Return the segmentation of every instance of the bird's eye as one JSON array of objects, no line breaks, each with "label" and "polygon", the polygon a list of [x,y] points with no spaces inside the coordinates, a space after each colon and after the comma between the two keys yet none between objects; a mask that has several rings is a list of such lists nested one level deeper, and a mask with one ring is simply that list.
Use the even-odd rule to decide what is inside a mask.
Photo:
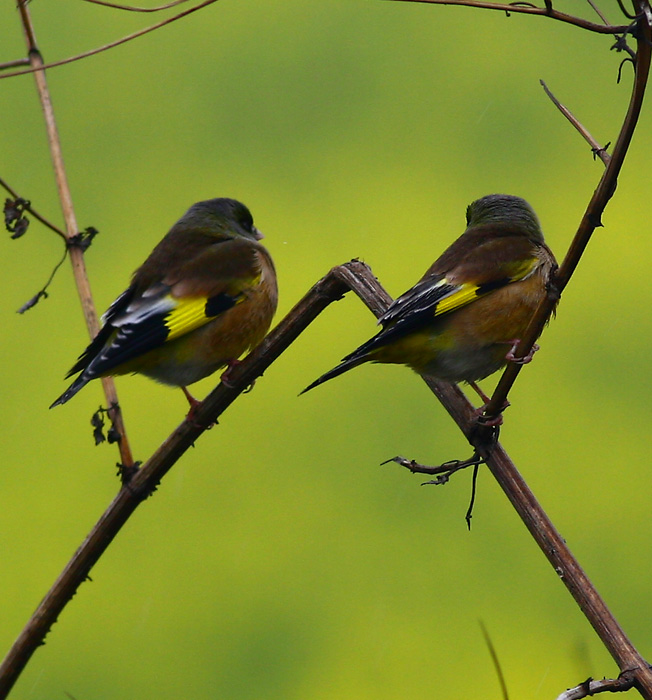
[{"label": "bird's eye", "polygon": [[245,209],[240,212],[239,223],[245,230],[251,232],[253,229],[253,218],[249,210]]}]

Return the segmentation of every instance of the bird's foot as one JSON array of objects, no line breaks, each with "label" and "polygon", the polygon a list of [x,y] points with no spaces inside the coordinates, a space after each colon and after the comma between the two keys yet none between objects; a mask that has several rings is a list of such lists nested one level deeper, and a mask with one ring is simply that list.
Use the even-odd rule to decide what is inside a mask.
[{"label": "bird's foot", "polygon": [[[228,362],[226,370],[222,374],[220,378],[222,383],[229,389],[234,389],[235,387],[230,380],[230,375],[233,369],[239,366],[242,362],[241,360],[235,359]],[[242,392],[245,393],[249,393],[253,388],[255,384],[255,380]]]},{"label": "bird's foot", "polygon": [[185,386],[180,387],[189,403],[190,409],[185,418],[187,422],[191,423],[194,427],[204,429],[210,429],[217,424],[217,420],[210,424],[206,425],[197,421],[196,416],[200,406],[202,405],[202,401],[198,400],[192,396]]},{"label": "bird's foot", "polygon": [[503,423],[503,411],[510,406],[509,401],[505,401],[499,414],[492,416],[484,416],[484,412],[489,404],[489,400],[484,405],[478,408],[474,411],[475,415],[475,420],[479,425],[483,425],[489,427],[500,427]]},{"label": "bird's foot", "polygon": [[532,347],[528,354],[522,357],[516,357],[515,352],[521,341],[517,338],[506,342],[512,346],[506,355],[506,360],[522,365],[527,364],[532,361],[534,355],[539,349],[539,345],[535,343]]},{"label": "bird's foot", "polygon": [[230,376],[234,368],[241,364],[241,361],[237,359],[233,359],[228,362],[225,371],[222,373],[220,378],[222,383],[229,388],[234,388],[233,384],[230,381]]},{"label": "bird's foot", "polygon": [[476,382],[468,382],[469,386],[476,392],[483,402],[483,405],[475,410],[475,420],[478,422],[491,427],[497,427],[503,424],[503,419],[502,412],[510,406],[510,403],[507,399],[503,404],[498,415],[489,417],[482,418],[485,411],[491,400],[491,398],[485,394]]}]

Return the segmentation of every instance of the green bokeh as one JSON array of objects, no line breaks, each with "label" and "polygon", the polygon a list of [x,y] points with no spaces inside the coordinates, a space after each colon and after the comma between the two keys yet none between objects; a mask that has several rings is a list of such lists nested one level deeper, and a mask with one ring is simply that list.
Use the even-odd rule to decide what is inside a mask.
[{"label": "green bokeh", "polygon": [[[329,309],[181,461],[118,536],[28,666],[12,696],[19,700],[73,696],[79,700],[211,698],[309,700],[501,697],[478,621],[489,628],[513,698],[547,699],[589,676],[615,675],[618,671],[488,474],[482,473],[472,533],[463,522],[469,495],[469,474],[443,488],[419,487],[420,479],[379,462],[398,453],[433,463],[468,455],[463,439],[419,379],[403,367],[363,367],[298,399],[299,390],[374,332],[374,320],[355,298],[348,298]],[[463,227],[464,206],[477,197],[497,190],[527,197],[539,214],[550,245],[561,259],[603,167],[542,93],[541,77],[601,142],[614,141],[630,95],[631,69],[615,84],[620,55],[609,51],[612,40],[541,18],[399,2],[223,1],[130,44],[48,73],[79,223],[102,231],[86,257],[98,307],[106,308],[163,233],[193,201],[214,196],[235,196],[249,205],[277,264],[281,291],[279,318],[333,265],[358,256],[367,261],[392,295],[405,291]],[[651,656],[649,433],[651,298],[648,267],[652,254],[648,207],[652,120],[645,111],[616,193],[532,365],[519,378],[501,439],[643,655]],[[87,340],[67,265],[59,272],[48,299],[22,317],[14,311],[40,288],[61,252],[60,240],[34,222],[23,240],[3,240],[0,515],[0,655],[9,647],[33,609],[116,492],[114,447],[93,447],[88,419],[102,400],[99,385],[90,385],[72,402],[50,413],[46,408],[65,386],[62,377]],[[0,82],[3,109],[0,174],[45,214],[59,222],[59,209],[34,82],[26,76]],[[61,0],[30,4],[44,58],[53,61],[115,39],[159,18]],[[117,380],[135,456],[145,459],[181,420],[186,408],[182,394],[137,377]],[[17,12],[7,2],[0,10],[3,62],[24,54]],[[214,378],[197,387],[200,396],[214,386]],[[559,9],[586,10],[577,0]],[[613,3],[601,3],[616,21]]]}]

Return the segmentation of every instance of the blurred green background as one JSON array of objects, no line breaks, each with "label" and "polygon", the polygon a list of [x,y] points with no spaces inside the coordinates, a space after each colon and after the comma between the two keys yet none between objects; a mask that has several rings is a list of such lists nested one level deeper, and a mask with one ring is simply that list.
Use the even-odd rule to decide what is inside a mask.
[{"label": "blurred green background", "polygon": [[[364,366],[298,399],[298,391],[376,331],[373,316],[352,296],[329,308],[179,463],[118,536],[31,661],[12,694],[18,700],[74,697],[78,700],[210,698],[292,700],[501,697],[478,621],[483,620],[493,639],[513,698],[549,699],[588,676],[617,675],[617,669],[487,472],[482,470],[471,534],[464,523],[471,477],[465,472],[444,488],[420,487],[421,478],[380,462],[399,453],[429,463],[468,456],[468,446],[419,378],[404,367]],[[463,230],[465,205],[492,191],[522,195],[535,207],[552,248],[561,260],[603,167],[547,99],[538,82],[541,77],[601,142],[614,141],[630,95],[631,69],[615,84],[620,55],[609,51],[612,39],[541,18],[421,4],[352,0],[222,1],[179,22],[94,58],[51,70],[48,74],[80,227],[93,225],[101,231],[86,258],[100,312],[120,293],[145,255],[193,201],[218,196],[233,196],[248,204],[277,264],[280,282],[279,319],[330,266],[361,256],[394,296],[412,285],[436,256]],[[652,372],[649,203],[652,120],[648,102],[615,195],[535,359],[515,386],[501,440],[642,654],[652,657],[649,397]],[[92,384],[69,404],[49,412],[47,406],[65,387],[63,376],[88,341],[68,266],[61,268],[48,298],[22,317],[14,312],[41,287],[61,253],[60,239],[34,221],[24,239],[1,242],[3,306],[0,503],[0,656],[10,646],[36,605],[117,491],[115,447],[93,447],[89,419],[103,399],[99,384]],[[1,175],[42,213],[61,221],[43,124],[31,76],[2,80]],[[123,36],[160,18],[63,0],[29,5],[45,60],[58,60]],[[136,376],[117,380],[135,456],[145,460],[183,418],[187,407],[181,393]],[[0,7],[1,62],[25,55],[19,17],[9,2]],[[587,4],[574,0],[558,8],[591,16]],[[622,22],[613,3],[600,3],[613,21]],[[218,381],[210,378],[194,388],[201,397]]]}]

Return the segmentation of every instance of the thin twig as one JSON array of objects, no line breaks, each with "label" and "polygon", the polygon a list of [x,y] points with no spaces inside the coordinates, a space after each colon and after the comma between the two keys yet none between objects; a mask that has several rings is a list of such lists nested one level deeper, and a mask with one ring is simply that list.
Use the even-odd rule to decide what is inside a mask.
[{"label": "thin twig", "polygon": [[602,25],[546,7],[542,8],[536,7],[526,3],[512,4],[489,2],[484,2],[480,0],[392,0],[396,2],[412,2],[477,8],[503,11],[509,14],[518,13],[540,15],[579,27],[586,30],[602,34],[621,34],[627,32],[630,25]]},{"label": "thin twig", "polygon": [[[609,26],[609,23],[604,14],[601,10],[595,3],[593,0],[587,0],[589,4],[595,12],[600,18],[604,23],[607,26]],[[88,0],[91,1],[95,1],[93,0]]]},{"label": "thin twig", "polygon": [[174,0],[166,4],[152,8],[148,8],[129,6],[108,2],[104,0],[84,0],[85,2],[122,10],[143,13],[151,13],[165,10],[178,5],[190,1],[188,0]]},{"label": "thin twig", "polygon": [[64,249],[64,253],[52,270],[46,282],[40,290],[29,300],[18,309],[17,313],[22,314],[36,305],[41,298],[47,298],[48,295],[47,290],[54,278],[57,272],[66,260],[68,253],[67,249]]},{"label": "thin twig", "polygon": [[[219,0],[205,0],[198,5],[155,24],[114,41],[107,44],[71,57],[39,66],[34,66],[29,69],[0,75],[0,79],[8,78],[26,74],[43,69],[47,69],[64,65],[95,55],[135,39],[160,28],[218,1]],[[26,0],[19,0],[19,6],[23,4]]]},{"label": "thin twig", "polygon": [[602,146],[593,138],[589,132],[574,116],[554,95],[543,80],[539,81],[547,95],[559,110],[582,136],[591,147],[592,152],[602,160],[606,166],[609,162],[611,157],[606,150],[606,147]]},{"label": "thin twig", "polygon": [[[26,0],[18,0],[18,7],[24,30],[30,62],[33,67],[36,86],[43,111],[51,157],[65,224],[65,237],[67,242],[74,238],[79,232],[64,164],[60,141],[52,104],[43,66],[43,61],[35,39],[34,30]],[[96,335],[100,327],[86,271],[82,247],[68,244],[68,249],[76,285],[88,331],[91,338]],[[127,468],[133,467],[134,462],[127,436],[114,382],[110,377],[101,378],[109,410],[109,416],[119,436],[118,444],[122,465]]]},{"label": "thin twig", "polygon": [[617,0],[617,2],[620,8],[622,13],[628,18],[631,20],[635,20],[636,16],[629,13],[625,7],[623,1],[621,0]]},{"label": "thin twig", "polygon": [[479,622],[484,639],[487,646],[495,669],[497,674],[502,694],[503,700],[509,700],[509,695],[505,679],[497,653],[487,629],[483,621],[479,619]]},{"label": "thin twig", "polygon": [[14,68],[19,66],[30,65],[30,62],[28,58],[22,58],[3,63],[0,63],[0,71],[9,69]]}]

